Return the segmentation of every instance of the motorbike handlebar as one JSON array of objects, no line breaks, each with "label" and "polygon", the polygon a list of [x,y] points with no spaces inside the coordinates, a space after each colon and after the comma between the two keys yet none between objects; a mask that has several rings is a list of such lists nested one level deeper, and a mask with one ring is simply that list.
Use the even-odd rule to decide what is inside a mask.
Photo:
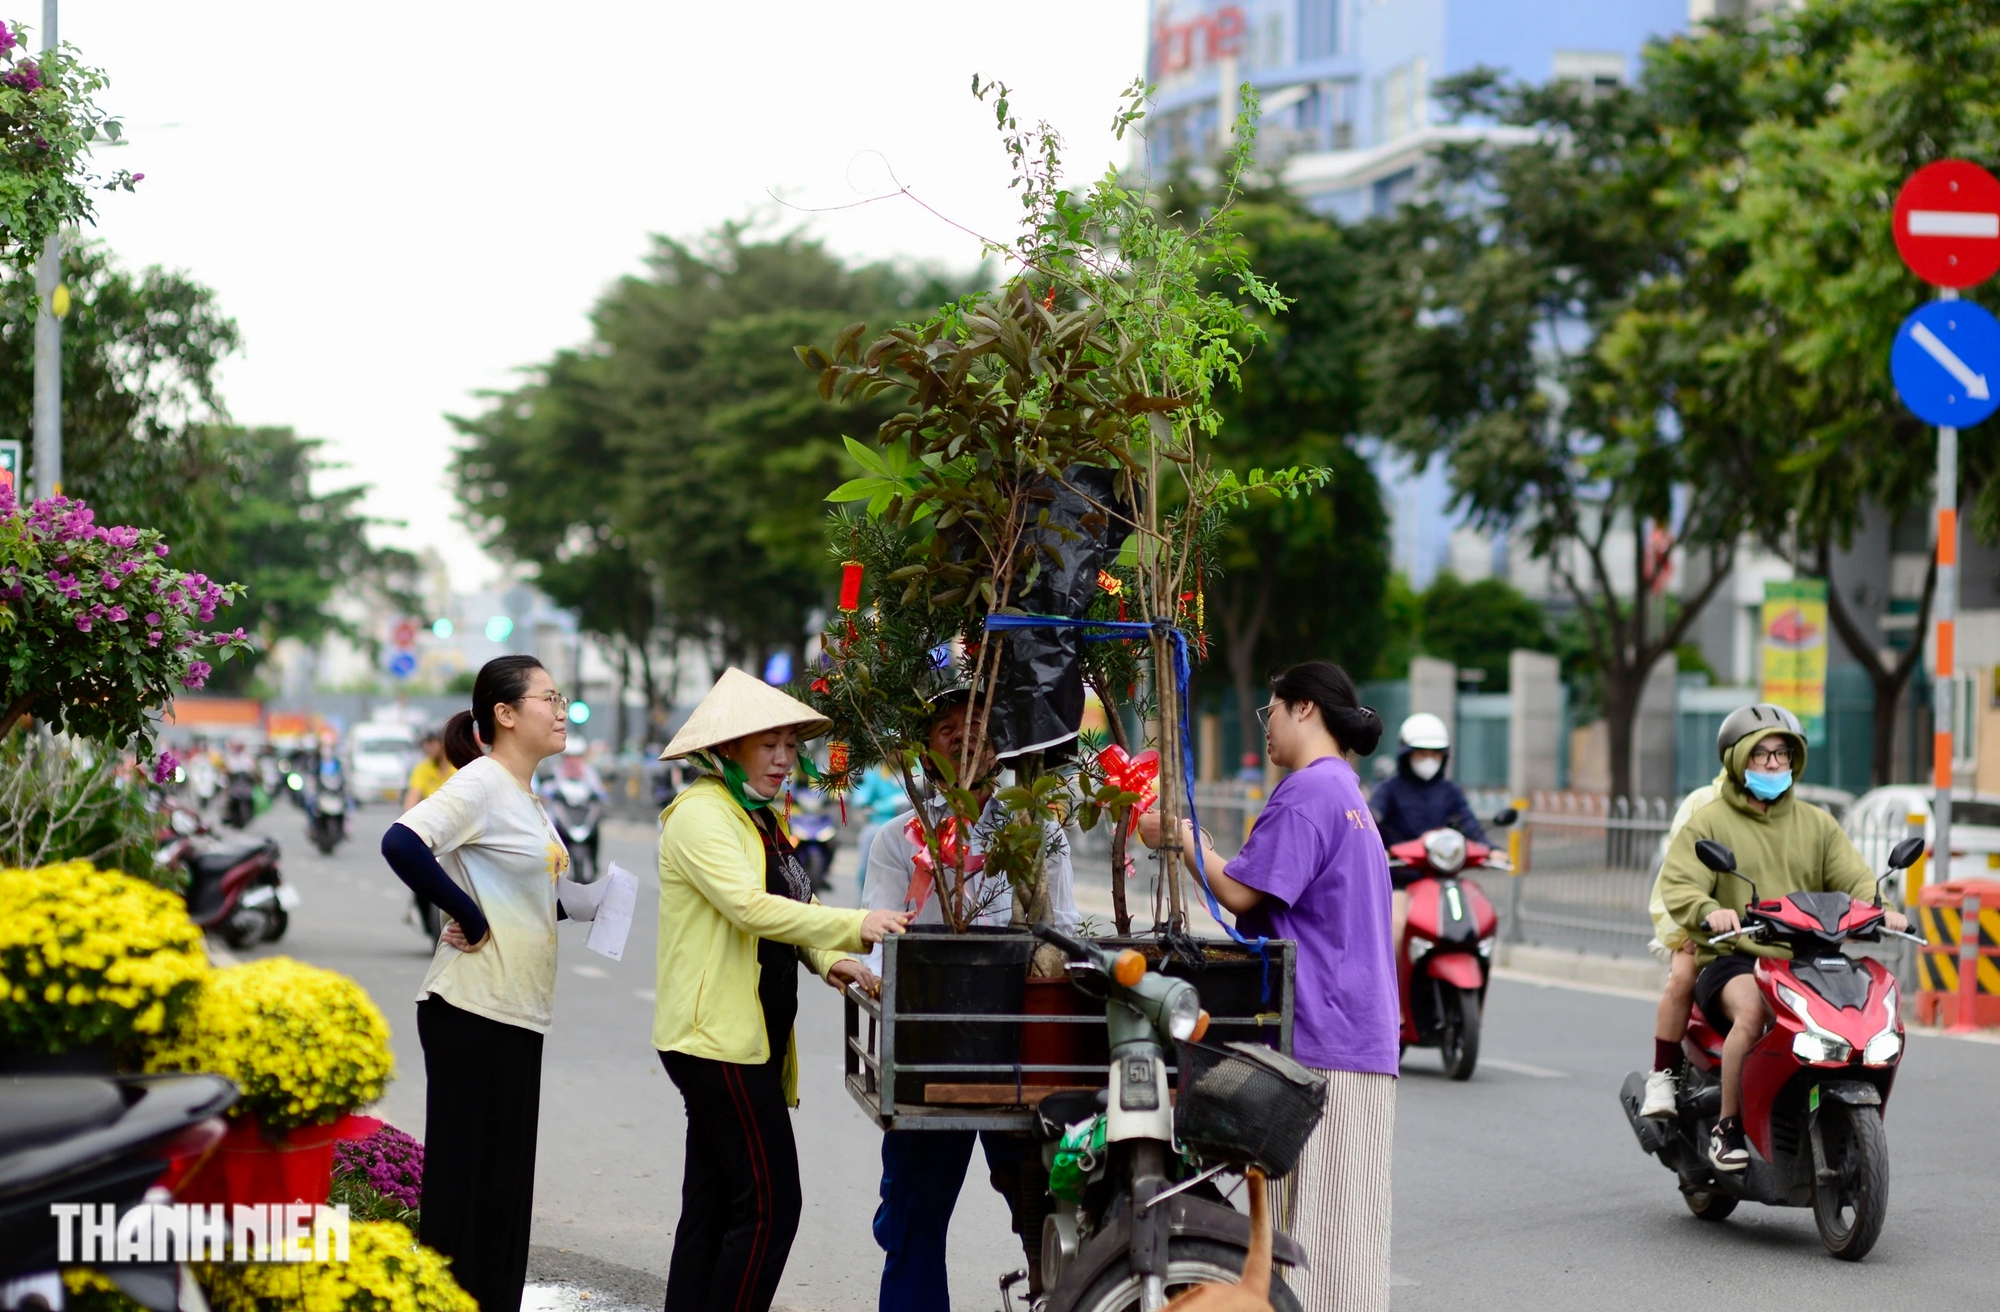
[{"label": "motorbike handlebar", "polygon": [[1884,928],[1880,932],[1887,935],[1903,938],[1922,946],[1929,946],[1928,940],[1919,934],[1902,931],[1891,930]]},{"label": "motorbike handlebar", "polygon": [[1750,935],[1761,927],[1745,925],[1735,930],[1712,936],[1708,941],[1712,944],[1717,944],[1729,941],[1741,936]]}]

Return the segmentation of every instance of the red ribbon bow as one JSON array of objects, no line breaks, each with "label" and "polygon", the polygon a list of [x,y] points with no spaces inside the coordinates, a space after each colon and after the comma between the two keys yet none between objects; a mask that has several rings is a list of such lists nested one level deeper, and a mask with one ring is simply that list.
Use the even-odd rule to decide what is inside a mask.
[{"label": "red ribbon bow", "polygon": [[1128,833],[1136,825],[1139,814],[1149,809],[1158,796],[1155,784],[1159,774],[1159,752],[1150,749],[1130,757],[1122,747],[1112,744],[1099,751],[1097,759],[1108,783],[1122,791],[1139,794],[1139,801],[1132,806],[1127,822]]},{"label": "red ribbon bow", "polygon": [[[936,870],[918,817],[913,814],[904,827],[904,833],[915,849],[912,859],[913,871],[905,908],[914,915],[922,911],[935,885]],[[972,874],[983,869],[984,855],[964,855],[960,841],[957,819],[953,817],[945,820],[939,828],[939,856],[948,867],[958,869],[962,859],[965,873]]]}]

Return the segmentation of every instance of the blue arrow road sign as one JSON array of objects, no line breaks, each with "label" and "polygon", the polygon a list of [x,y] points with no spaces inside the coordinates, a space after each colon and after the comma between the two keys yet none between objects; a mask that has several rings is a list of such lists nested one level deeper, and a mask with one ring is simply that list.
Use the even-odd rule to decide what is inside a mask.
[{"label": "blue arrow road sign", "polygon": [[406,679],[412,676],[418,667],[415,656],[408,652],[398,652],[390,660],[389,669],[393,676],[399,679]]},{"label": "blue arrow road sign", "polygon": [[1966,300],[1933,301],[1912,312],[1901,325],[1891,349],[1891,369],[1896,388],[1909,409],[1929,424],[1962,428],[1978,424],[2000,408],[2000,321],[1983,308]]}]

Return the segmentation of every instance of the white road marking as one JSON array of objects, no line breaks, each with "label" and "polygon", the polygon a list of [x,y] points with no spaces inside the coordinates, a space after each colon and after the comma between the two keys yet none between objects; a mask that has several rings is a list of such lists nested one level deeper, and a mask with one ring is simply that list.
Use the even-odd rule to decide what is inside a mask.
[{"label": "white road marking", "polygon": [[572,967],[573,974],[589,978],[605,978],[608,972],[595,966],[579,965]]},{"label": "white road marking", "polygon": [[1570,1078],[1570,1072],[1524,1063],[1489,1057],[1484,1057],[1479,1060],[1482,1065],[1538,1079],[1561,1079]]},{"label": "white road marking", "polygon": [[1908,230],[1911,236],[1944,236],[1986,238],[2000,238],[2000,212],[1913,210],[1908,213]]},{"label": "white road marking", "polygon": [[1984,375],[1976,373],[1921,321],[1912,328],[1911,337],[1965,389],[1970,399],[1988,400],[1991,394]]},{"label": "white road marking", "polygon": [[656,992],[652,989],[636,989],[632,991],[635,997],[648,1002],[652,1002],[656,1000]]}]

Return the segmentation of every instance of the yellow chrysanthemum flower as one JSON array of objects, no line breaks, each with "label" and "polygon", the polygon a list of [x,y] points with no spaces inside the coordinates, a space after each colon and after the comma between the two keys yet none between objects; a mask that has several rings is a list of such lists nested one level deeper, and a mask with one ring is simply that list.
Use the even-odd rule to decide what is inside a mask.
[{"label": "yellow chrysanthemum flower", "polygon": [[32,869],[0,868],[0,1046],[52,1053],[98,1044],[119,1046],[170,1021],[190,1004],[199,981],[208,969],[201,933],[188,917],[181,897],[115,871],[98,871],[87,862],[77,861]]},{"label": "yellow chrysanthemum flower", "polygon": [[234,1113],[254,1116],[272,1131],[328,1122],[380,1098],[393,1066],[388,1023],[361,987],[346,976],[283,957],[272,957],[210,972],[186,1014],[149,1047],[146,1069],[161,1071],[208,1071],[229,1077],[242,1093]]}]

